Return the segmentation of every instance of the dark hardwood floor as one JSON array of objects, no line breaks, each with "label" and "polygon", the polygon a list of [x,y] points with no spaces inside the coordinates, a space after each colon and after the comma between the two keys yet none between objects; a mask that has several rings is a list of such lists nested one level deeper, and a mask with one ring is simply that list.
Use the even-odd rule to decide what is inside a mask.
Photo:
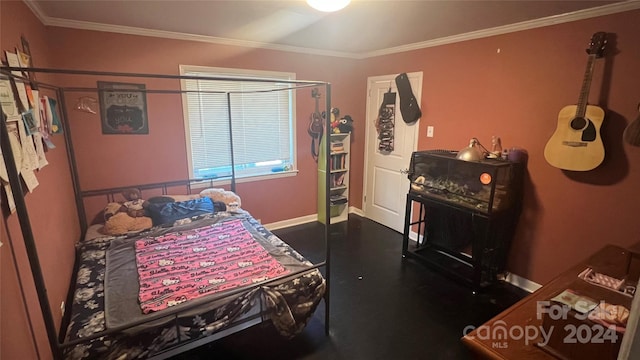
[{"label": "dark hardwood floor", "polygon": [[[271,325],[261,324],[175,357],[174,360],[191,359],[466,359],[472,357],[460,340],[467,325],[479,326],[523,297],[528,293],[505,283],[500,283],[476,295],[468,288],[412,260],[403,260],[401,256],[402,235],[367,219],[351,215],[348,223],[333,225],[331,233],[336,235],[331,244],[331,281],[330,336],[324,334],[324,303],[320,305],[303,333],[290,340],[280,337]],[[323,225],[312,223],[273,231],[314,263],[324,260]]]}]

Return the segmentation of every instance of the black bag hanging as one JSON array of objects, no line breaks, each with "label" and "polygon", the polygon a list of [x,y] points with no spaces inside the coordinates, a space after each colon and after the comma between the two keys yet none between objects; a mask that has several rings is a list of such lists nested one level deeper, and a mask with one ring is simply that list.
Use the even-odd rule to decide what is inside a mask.
[{"label": "black bag hanging", "polygon": [[409,79],[406,73],[400,73],[395,79],[400,98],[400,109],[404,122],[409,124],[418,120],[422,115],[419,105],[413,93]]}]

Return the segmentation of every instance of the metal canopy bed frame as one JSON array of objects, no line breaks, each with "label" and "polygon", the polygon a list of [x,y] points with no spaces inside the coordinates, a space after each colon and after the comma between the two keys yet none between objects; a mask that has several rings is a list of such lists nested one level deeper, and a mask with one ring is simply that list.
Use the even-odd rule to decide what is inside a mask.
[{"label": "metal canopy bed frame", "polygon": [[[87,215],[85,211],[84,198],[92,196],[107,196],[107,200],[113,200],[113,194],[126,188],[151,189],[160,189],[163,195],[167,194],[167,189],[176,186],[184,186],[190,195],[192,183],[199,181],[214,182],[208,179],[189,179],[167,182],[88,191],[81,189],[72,140],[65,94],[73,92],[97,92],[105,89],[81,87],[62,87],[16,75],[16,71],[23,73],[98,77],[164,79],[169,80],[214,80],[268,83],[278,83],[272,89],[250,92],[294,91],[304,88],[317,87],[324,88],[327,114],[331,112],[331,84],[323,81],[281,80],[273,80],[254,78],[213,77],[161,74],[92,71],[39,68],[25,68],[0,66],[0,78],[32,84],[39,88],[54,92],[59,103],[60,113],[78,216],[81,229],[81,236],[84,237],[88,227]],[[14,199],[20,227],[23,237],[29,262],[50,347],[55,359],[62,359],[64,349],[94,339],[116,333],[137,325],[162,318],[172,318],[177,325],[179,314],[187,311],[199,304],[186,304],[178,309],[168,308],[156,313],[145,315],[147,318],[120,327],[110,328],[83,338],[63,342],[67,313],[63,317],[59,334],[56,330],[38,254],[22,184],[12,152],[5,114],[0,110],[0,143]],[[323,297],[325,309],[325,334],[329,334],[330,320],[330,173],[326,172],[324,241],[325,245],[325,260],[306,269],[288,275],[286,277],[323,267],[326,284],[326,290]],[[205,337],[182,342],[178,333],[178,344],[161,351],[152,357],[164,358],[178,354],[239,331],[264,321],[262,307],[257,317],[248,323],[232,324]],[[229,135],[231,147],[231,168],[230,187],[232,191],[236,192],[236,178],[233,153],[233,137],[231,133],[233,122],[231,115],[231,95],[245,92],[235,92],[219,91],[227,96]],[[203,92],[178,89],[135,89],[148,94],[178,94]],[[221,293],[225,296],[243,292],[272,283],[279,278],[267,282]],[[68,294],[69,299],[73,293],[79,258],[76,250],[76,257]],[[325,135],[331,133],[330,124],[326,119],[323,124]],[[324,151],[330,154],[330,142],[326,141]],[[221,297],[214,295],[209,295],[211,302]],[[326,156],[326,167],[329,168],[330,157]]]}]

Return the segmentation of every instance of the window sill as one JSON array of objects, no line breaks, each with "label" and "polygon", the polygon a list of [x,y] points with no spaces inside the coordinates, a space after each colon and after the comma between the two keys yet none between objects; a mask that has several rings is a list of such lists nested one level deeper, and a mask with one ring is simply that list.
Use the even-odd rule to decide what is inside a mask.
[{"label": "window sill", "polygon": [[[299,170],[292,170],[286,171],[260,175],[255,175],[240,177],[236,177],[236,183],[244,183],[283,178],[297,176]],[[231,184],[231,180],[229,178],[217,180],[211,179],[195,180],[191,182],[191,188],[193,189],[213,187],[217,187]]]}]

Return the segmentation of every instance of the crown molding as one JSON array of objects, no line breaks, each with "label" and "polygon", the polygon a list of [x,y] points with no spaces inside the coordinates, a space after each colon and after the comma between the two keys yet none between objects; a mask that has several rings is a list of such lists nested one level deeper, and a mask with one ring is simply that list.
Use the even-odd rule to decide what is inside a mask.
[{"label": "crown molding", "polygon": [[48,18],[44,25],[79,29],[117,33],[179,40],[194,41],[225,45],[281,51],[327,56],[347,58],[356,58],[355,54],[342,52],[292,46],[243,40],[184,33],[134,27],[89,22],[56,18]]},{"label": "crown molding", "polygon": [[35,1],[31,0],[23,0],[23,1],[26,5],[38,19],[39,19],[42,24],[47,25],[46,22],[48,18],[49,17],[45,15],[40,7]]},{"label": "crown molding", "polygon": [[76,29],[116,33],[152,37],[189,41],[193,41],[233,46],[291,52],[334,57],[349,58],[355,59],[358,58],[357,54],[351,53],[300,47],[235,39],[217,37],[152,29],[99,23],[50,17],[46,16],[42,11],[37,3],[32,0],[23,0],[41,22],[46,26],[51,26]]},{"label": "crown molding", "polygon": [[22,0],[45,26],[51,26],[143,36],[210,43],[224,45],[271,50],[355,59],[363,59],[455,43],[554,25],[618,13],[632,10],[640,9],[640,0],[629,0],[593,8],[502,26],[410,44],[367,52],[358,53],[334,51],[268,43],[184,33],[108,24],[49,17],[45,15],[37,3],[32,0]]},{"label": "crown molding", "polygon": [[476,31],[415,43],[359,54],[361,59],[393,54],[465,41],[483,38],[515,32],[549,26],[607,15],[638,9],[640,8],[640,1],[636,0],[628,0],[626,1],[602,6],[589,9],[581,10],[513,24]]}]

